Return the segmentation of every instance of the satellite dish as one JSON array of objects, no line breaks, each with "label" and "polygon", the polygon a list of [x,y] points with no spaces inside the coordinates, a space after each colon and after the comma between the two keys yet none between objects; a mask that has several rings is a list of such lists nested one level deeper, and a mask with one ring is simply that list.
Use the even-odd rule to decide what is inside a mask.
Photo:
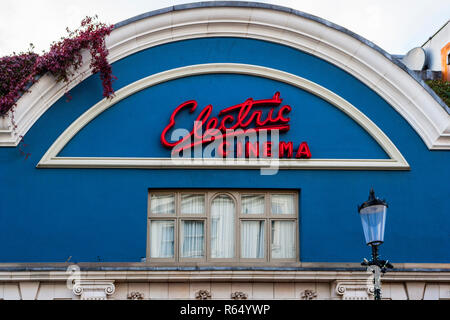
[{"label": "satellite dish", "polygon": [[423,48],[419,47],[418,47],[409,51],[405,57],[401,60],[403,64],[409,68],[410,70],[419,71],[423,70],[426,60],[426,54]]}]

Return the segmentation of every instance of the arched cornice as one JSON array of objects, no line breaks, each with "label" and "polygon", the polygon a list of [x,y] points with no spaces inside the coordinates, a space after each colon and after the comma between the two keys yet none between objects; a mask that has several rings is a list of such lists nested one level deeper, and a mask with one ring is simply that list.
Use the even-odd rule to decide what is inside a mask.
[{"label": "arched cornice", "polygon": [[[188,66],[162,72],[137,81],[117,91],[116,96],[112,99],[104,99],[88,110],[67,128],[49,149],[39,163],[37,167],[44,168],[181,168],[221,168],[228,169],[273,167],[276,160],[276,167],[284,169],[323,169],[368,170],[409,170],[409,165],[400,152],[388,137],[369,118],[343,98],[323,87],[313,82],[295,75],[278,70],[255,65],[228,63],[214,63]],[[124,99],[141,91],[156,85],[181,78],[209,74],[241,74],[265,78],[288,84],[316,95],[329,103],[351,118],[370,134],[391,159],[258,159],[213,159],[209,158],[201,159],[157,158],[91,158],[57,157],[73,137],[98,116]]]},{"label": "arched cornice", "polygon": [[[110,61],[115,62],[132,54],[151,47],[180,40],[209,37],[240,37],[264,40],[289,46],[311,54],[331,63],[353,75],[385,99],[417,132],[430,150],[450,150],[450,117],[448,108],[423,82],[418,79],[404,66],[384,51],[368,41],[343,28],[322,19],[291,9],[259,3],[217,1],[219,2],[205,2],[176,6],[152,12],[130,19],[119,24],[107,40],[107,46],[110,51]],[[16,146],[20,139],[49,107],[63,96],[66,89],[63,84],[55,82],[51,76],[45,75],[18,102],[15,115],[17,127],[14,131],[9,119],[0,119],[0,146]],[[89,75],[89,64],[87,61],[69,84],[69,90]]]}]

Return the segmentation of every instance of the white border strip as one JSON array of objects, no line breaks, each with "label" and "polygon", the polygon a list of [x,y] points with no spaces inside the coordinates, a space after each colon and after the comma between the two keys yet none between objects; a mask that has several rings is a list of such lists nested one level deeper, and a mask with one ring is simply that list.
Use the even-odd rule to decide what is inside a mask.
[{"label": "white border strip", "polygon": [[285,83],[307,91],[325,100],[337,108],[355,121],[375,139],[391,159],[279,159],[279,168],[284,169],[352,169],[361,170],[365,169],[386,170],[408,170],[410,167],[400,152],[388,137],[367,117],[360,111],[346,100],[327,89],[306,79],[282,71],[254,65],[227,63],[208,64],[194,65],[170,70],[153,75],[135,82],[116,92],[116,96],[112,99],[104,99],[87,111],[68,127],[65,131],[53,144],[38,164],[38,168],[203,168],[207,169],[214,168],[232,169],[243,168],[258,168],[271,166],[272,161],[265,159],[184,159],[146,158],[66,158],[57,156],[75,135],[100,114],[124,99],[140,91],[165,82],[191,76],[210,74],[241,74],[261,77]]}]

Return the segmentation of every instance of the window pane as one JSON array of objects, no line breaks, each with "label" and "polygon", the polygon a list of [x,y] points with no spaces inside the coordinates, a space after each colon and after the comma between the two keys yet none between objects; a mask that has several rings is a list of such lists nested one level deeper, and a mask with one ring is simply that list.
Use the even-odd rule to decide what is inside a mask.
[{"label": "window pane", "polygon": [[154,214],[175,214],[175,199],[174,195],[152,195],[151,198],[151,212]]},{"label": "window pane", "polygon": [[264,258],[264,247],[265,249],[264,240],[265,239],[264,232],[264,221],[243,221],[241,227],[241,254],[242,258],[256,258],[260,259]]},{"label": "window pane", "polygon": [[233,258],[235,255],[234,249],[235,245],[235,202],[228,196],[222,195],[215,198],[212,203],[211,210],[211,258]]},{"label": "window pane", "polygon": [[250,214],[263,215],[265,211],[265,196],[263,195],[243,195],[242,198],[242,214]]},{"label": "window pane", "polygon": [[295,214],[294,205],[294,196],[292,195],[276,195],[276,194],[271,196],[271,200],[272,214],[284,214],[291,215]]},{"label": "window pane", "polygon": [[181,202],[181,213],[184,214],[200,214],[200,215],[205,213],[205,196],[203,195],[182,195]]},{"label": "window pane", "polygon": [[204,221],[182,221],[181,226],[181,234],[180,238],[181,244],[181,258],[204,258]]},{"label": "window pane", "polygon": [[174,230],[175,226],[174,221],[151,221],[150,236],[150,254],[151,258],[174,258]]},{"label": "window pane", "polygon": [[296,257],[295,250],[295,222],[291,221],[272,221],[272,259],[292,259]]}]

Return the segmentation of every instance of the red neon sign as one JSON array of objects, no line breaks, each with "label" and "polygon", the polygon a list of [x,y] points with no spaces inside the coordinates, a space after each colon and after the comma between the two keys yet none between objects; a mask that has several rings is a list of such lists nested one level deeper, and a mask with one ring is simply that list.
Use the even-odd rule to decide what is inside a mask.
[{"label": "red neon sign", "polygon": [[[194,125],[189,134],[177,141],[173,142],[169,142],[166,138],[167,133],[174,128],[176,124],[175,118],[185,110],[188,110],[190,114],[194,113],[198,107],[198,103],[194,100],[187,101],[176,108],[170,117],[170,121],[161,134],[161,143],[168,148],[172,148],[174,152],[179,152],[200,145],[208,144],[218,138],[222,138],[224,142],[220,146],[218,150],[220,156],[228,156],[229,143],[224,141],[226,138],[245,134],[249,129],[253,132],[266,131],[268,132],[276,130],[283,132],[287,132],[290,128],[288,115],[293,109],[288,105],[281,106],[277,112],[275,108],[279,107],[283,101],[280,97],[280,93],[278,91],[271,99],[255,100],[251,98],[242,103],[227,108],[220,111],[217,117],[211,116],[213,108],[212,105],[206,105],[194,121]],[[273,144],[269,142],[264,144],[261,151],[258,143],[253,143],[247,142],[244,147],[238,141],[237,150],[237,156],[258,157],[262,154],[266,157],[272,155]],[[293,143],[279,142],[280,157],[293,158]],[[311,154],[307,143],[303,142],[298,149],[296,158],[311,158]],[[265,117],[262,110],[257,108],[270,107],[270,109]],[[183,143],[187,141],[192,141],[192,137],[194,142],[188,143]],[[234,131],[238,129],[244,129],[242,130]]]}]

